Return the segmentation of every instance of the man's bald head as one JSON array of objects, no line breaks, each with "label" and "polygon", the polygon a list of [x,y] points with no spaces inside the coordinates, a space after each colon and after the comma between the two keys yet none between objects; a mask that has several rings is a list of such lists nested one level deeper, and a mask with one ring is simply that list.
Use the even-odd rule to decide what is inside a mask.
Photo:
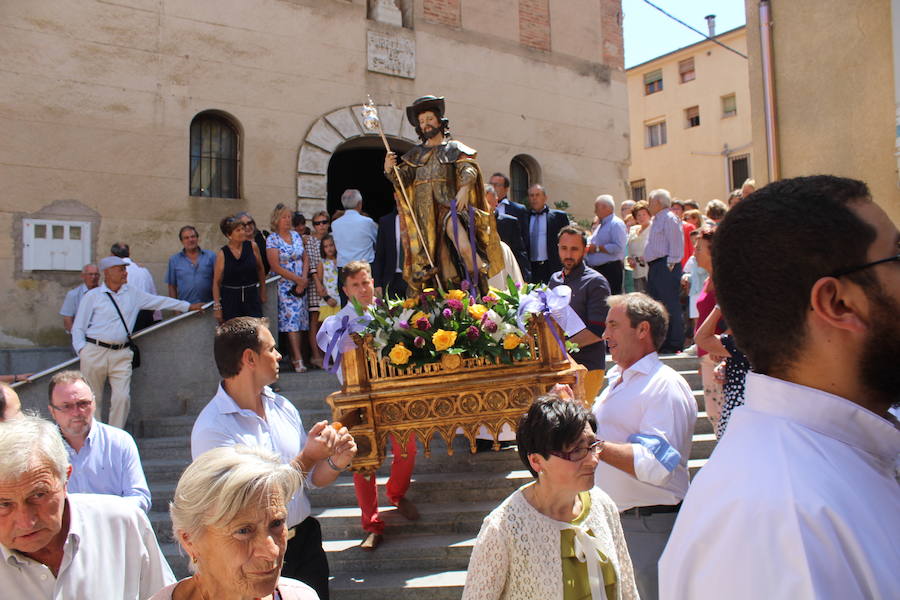
[{"label": "man's bald head", "polygon": [[6,383],[0,382],[0,422],[18,417],[21,413],[21,402],[16,392]]}]

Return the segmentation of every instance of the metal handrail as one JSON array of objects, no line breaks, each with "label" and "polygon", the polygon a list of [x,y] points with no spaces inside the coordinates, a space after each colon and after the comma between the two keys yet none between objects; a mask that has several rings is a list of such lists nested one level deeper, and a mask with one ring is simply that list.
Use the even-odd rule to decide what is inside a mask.
[{"label": "metal handrail", "polygon": [[[132,338],[138,338],[144,335],[171,325],[182,320],[201,313],[209,308],[214,304],[211,301],[204,304],[200,311],[189,311],[177,315],[159,322],[140,331],[132,335]],[[76,356],[63,362],[31,375],[23,380],[10,384],[10,387],[14,389],[35,381],[46,376],[65,369],[80,362],[80,358]],[[281,279],[281,275],[276,275],[269,277],[266,281],[266,285],[277,281]]]}]

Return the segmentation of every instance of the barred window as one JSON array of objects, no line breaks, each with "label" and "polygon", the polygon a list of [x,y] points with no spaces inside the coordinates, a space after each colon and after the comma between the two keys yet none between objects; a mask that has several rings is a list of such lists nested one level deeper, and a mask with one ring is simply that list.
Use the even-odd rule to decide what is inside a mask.
[{"label": "barred window", "polygon": [[192,121],[190,131],[190,196],[236,198],[240,198],[239,181],[240,170],[239,135],[237,127],[227,118],[220,114],[208,111],[198,114]]}]

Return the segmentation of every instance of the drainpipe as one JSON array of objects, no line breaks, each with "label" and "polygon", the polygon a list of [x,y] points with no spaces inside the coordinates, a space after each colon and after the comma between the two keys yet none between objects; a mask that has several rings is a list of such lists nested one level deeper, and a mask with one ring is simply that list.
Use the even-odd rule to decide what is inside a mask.
[{"label": "drainpipe", "polygon": [[897,185],[900,187],[900,0],[892,0],[892,33],[894,80],[895,106],[895,151],[894,155],[897,163],[898,173]]},{"label": "drainpipe", "polygon": [[764,108],[765,125],[767,148],[767,163],[769,178],[769,182],[780,180],[779,154],[778,149],[778,135],[775,100],[773,61],[773,45],[770,0],[760,0],[759,11],[762,70],[763,74]]}]

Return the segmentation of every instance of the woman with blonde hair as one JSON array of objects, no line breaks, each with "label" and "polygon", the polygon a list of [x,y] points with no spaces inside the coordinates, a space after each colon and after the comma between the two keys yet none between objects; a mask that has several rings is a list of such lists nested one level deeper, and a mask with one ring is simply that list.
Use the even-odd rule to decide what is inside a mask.
[{"label": "woman with blonde hair", "polygon": [[213,598],[220,600],[317,600],[318,596],[312,588],[298,581],[280,577],[287,543],[287,503],[302,486],[302,475],[292,465],[283,463],[279,456],[262,449],[237,445],[216,448],[201,455],[187,467],[178,482],[170,509],[174,536],[189,558],[192,575],[157,592],[150,600],[187,600]]},{"label": "woman with blonde hair", "polygon": [[292,210],[279,202],[272,213],[271,224],[273,231],[267,239],[266,248],[271,270],[282,277],[278,284],[278,331],[287,334],[292,362],[295,372],[303,372],[307,370],[300,351],[300,332],[309,330],[309,318],[305,297],[307,292],[309,272],[309,265],[306,259],[304,244],[302,238],[292,227]]}]

